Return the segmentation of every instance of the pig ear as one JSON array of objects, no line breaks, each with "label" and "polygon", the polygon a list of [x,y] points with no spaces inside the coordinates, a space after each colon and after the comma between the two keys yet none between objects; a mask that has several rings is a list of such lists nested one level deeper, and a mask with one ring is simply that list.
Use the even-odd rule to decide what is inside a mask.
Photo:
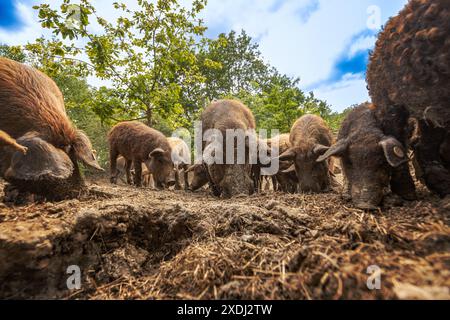
[{"label": "pig ear", "polygon": [[279,156],[279,160],[282,161],[293,161],[295,159],[296,153],[295,149],[293,148],[289,148],[289,149],[284,152],[284,153]]},{"label": "pig ear", "polygon": [[177,152],[173,151],[171,153],[171,159],[174,164],[179,164],[177,165],[183,164],[183,160],[179,155]]},{"label": "pig ear", "polygon": [[193,172],[195,169],[197,165],[196,166],[195,164],[190,166],[186,169],[186,173]]},{"label": "pig ear", "polygon": [[74,168],[73,164],[68,155],[60,149],[56,148],[36,135],[28,134],[18,140],[19,143],[27,148],[27,153],[25,154],[19,151],[14,152],[11,159],[11,164],[4,176],[8,179],[14,179],[30,181],[57,179],[67,179],[72,175]]},{"label": "pig ear", "polygon": [[334,156],[341,156],[348,146],[348,141],[347,139],[344,139],[340,140],[335,144],[327,149],[324,154],[321,155],[317,160],[317,162],[322,162],[328,159],[329,157]]},{"label": "pig ear", "polygon": [[281,171],[284,173],[289,173],[296,172],[295,166],[293,163],[288,169]]},{"label": "pig ear", "polygon": [[154,149],[149,155],[149,158],[158,157],[162,157],[165,152],[164,150],[160,148],[158,148]]},{"label": "pig ear", "polygon": [[92,145],[87,135],[81,130],[77,130],[75,142],[73,146],[74,148],[77,159],[86,165],[97,170],[104,171],[100,166],[97,161],[96,156],[96,151],[92,149]]},{"label": "pig ear", "polygon": [[408,159],[403,147],[400,142],[396,139],[392,137],[387,137],[378,143],[382,148],[386,159],[391,166],[395,168],[408,161]]},{"label": "pig ear", "polygon": [[318,144],[316,144],[313,149],[313,151],[314,155],[319,156],[323,155],[326,152],[331,148],[329,147],[324,145]]}]

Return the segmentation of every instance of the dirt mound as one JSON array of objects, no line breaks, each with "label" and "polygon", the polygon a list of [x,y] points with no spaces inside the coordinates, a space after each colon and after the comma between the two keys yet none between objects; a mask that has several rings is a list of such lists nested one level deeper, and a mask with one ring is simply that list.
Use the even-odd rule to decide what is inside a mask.
[{"label": "dirt mound", "polygon": [[[114,186],[98,181],[89,185],[89,193],[76,200],[15,206],[0,204],[0,298],[134,299],[333,299],[450,298],[450,208],[447,200],[440,200],[422,189],[419,202],[402,203],[393,197],[387,202],[384,209],[374,213],[357,210],[334,193],[315,195],[291,195],[269,192],[248,197],[220,201],[204,192],[188,193],[181,191],[155,191],[124,186]],[[67,290],[67,268],[70,264],[79,266],[82,272],[81,290]],[[381,279],[381,290],[370,290],[366,284],[371,281],[367,269],[376,266]]]}]

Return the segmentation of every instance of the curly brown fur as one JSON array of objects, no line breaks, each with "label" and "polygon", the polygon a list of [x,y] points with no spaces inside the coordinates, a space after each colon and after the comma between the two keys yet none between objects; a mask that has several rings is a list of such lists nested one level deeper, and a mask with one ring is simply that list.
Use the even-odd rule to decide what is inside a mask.
[{"label": "curly brown fur", "polygon": [[446,0],[411,0],[397,16],[391,18],[379,36],[375,49],[371,57],[367,72],[367,81],[372,100],[376,107],[382,109],[388,106],[405,106],[414,116],[422,118],[427,107],[434,107],[440,110],[440,116],[444,116],[447,128],[450,128],[450,92],[449,88],[450,78],[450,2]]},{"label": "curly brown fur", "polygon": [[431,126],[424,120],[419,120],[419,125],[420,137],[413,147],[415,155],[415,159],[419,167],[416,170],[427,186],[431,191],[436,193],[442,197],[444,197],[450,194],[450,132],[442,128],[438,128]]},{"label": "curly brown fur", "polygon": [[[371,57],[367,72],[368,88],[374,104],[374,109],[383,126],[384,133],[394,136],[406,146],[407,142],[405,130],[409,115],[421,121],[422,134],[414,152],[423,154],[418,156],[422,172],[428,172],[424,177],[426,185],[433,191],[443,196],[450,193],[448,186],[450,182],[450,173],[443,165],[439,156],[439,143],[434,143],[438,138],[437,128],[444,128],[449,132],[450,126],[450,2],[446,0],[410,0],[403,10],[395,17],[391,18],[379,36],[375,49]],[[395,172],[405,183],[411,180],[404,167]]]}]

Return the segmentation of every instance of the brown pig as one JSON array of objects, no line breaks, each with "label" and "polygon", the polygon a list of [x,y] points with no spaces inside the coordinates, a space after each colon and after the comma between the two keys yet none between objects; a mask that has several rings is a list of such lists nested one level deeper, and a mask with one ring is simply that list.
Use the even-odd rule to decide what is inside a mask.
[{"label": "brown pig", "polygon": [[333,143],[333,138],[330,130],[323,119],[315,115],[305,115],[298,119],[294,124],[291,130],[290,137],[290,141],[291,147],[279,156],[279,161],[293,161],[299,184],[299,190],[303,192],[326,192],[330,190],[332,183],[332,178],[330,170],[331,163],[328,160],[323,162],[317,162],[318,157],[324,154]]},{"label": "brown pig", "polygon": [[373,111],[368,107],[371,106],[367,103],[359,106],[352,110],[347,116],[343,122],[338,137],[338,141],[321,156],[317,160],[318,162],[326,160],[331,156],[337,156],[341,158],[343,171],[346,183],[346,189],[344,195],[351,198],[356,207],[361,209],[374,210],[378,207],[383,199],[385,189],[391,186],[393,192],[397,192],[392,187],[397,185],[397,176],[393,174],[394,170],[408,161],[407,154],[403,146],[398,140],[391,136],[386,136],[380,127],[380,124]]},{"label": "brown pig", "polygon": [[85,186],[78,167],[78,161],[97,169],[102,170],[97,162],[88,137],[74,126],[66,114],[62,93],[54,82],[48,76],[33,68],[5,58],[0,58],[0,128],[28,150],[26,154],[21,151],[12,151],[0,146],[0,175],[13,184],[21,191],[42,194],[47,198],[60,198],[76,195]]},{"label": "brown pig", "polygon": [[153,175],[157,188],[163,188],[175,184],[174,173],[174,164],[172,160],[172,151],[169,143],[166,137],[160,132],[140,122],[134,121],[129,122],[123,122],[118,124],[112,128],[108,135],[110,150],[111,182],[116,184],[117,180],[117,159],[119,155],[122,155],[128,163],[133,163],[134,167],[134,184],[139,187],[142,186],[142,162],[146,165],[148,169]]},{"label": "brown pig", "polygon": [[[377,117],[380,121],[384,134],[397,138],[406,149],[405,129],[408,118],[412,117],[418,120],[421,133],[417,143],[413,146],[416,160],[425,183],[430,190],[443,197],[450,194],[450,170],[446,168],[440,156],[440,148],[450,131],[450,2],[446,0],[410,0],[398,14],[390,19],[379,35],[367,69],[367,84]],[[399,184],[405,191],[403,197],[415,198],[413,181],[408,173],[407,165],[395,169],[395,174],[401,179]]]},{"label": "brown pig", "polygon": [[[274,191],[280,191],[284,192],[295,193],[297,189],[298,181],[297,174],[296,176],[295,168],[292,170],[293,161],[279,161],[279,169],[276,175],[274,175],[272,180],[273,186]],[[277,140],[279,150],[278,153],[282,154],[288,150],[291,146],[290,139],[290,134],[283,134],[266,140],[267,146],[272,149],[275,145],[274,140]]]},{"label": "brown pig", "polygon": [[[207,130],[214,129],[220,132],[223,138],[219,152],[223,152],[223,164],[218,163],[208,164],[206,173],[213,188],[213,192],[217,195],[221,195],[227,198],[240,194],[250,194],[254,192],[254,182],[252,178],[252,165],[247,157],[249,148],[249,137],[245,137],[246,141],[245,149],[246,155],[244,163],[238,163],[236,153],[236,144],[233,150],[228,150],[229,154],[235,153],[234,162],[226,164],[226,159],[227,151],[226,144],[227,130],[242,130],[242,132],[254,132],[255,128],[255,119],[250,109],[240,102],[235,100],[220,100],[212,103],[205,109],[201,116],[203,132]],[[212,145],[205,143],[203,147],[205,157],[205,150]],[[234,138],[235,143],[238,139]],[[254,135],[255,139],[256,142],[256,135]]]},{"label": "brown pig", "polygon": [[208,184],[208,177],[205,169],[203,164],[195,164],[191,166],[185,171],[188,173],[192,172],[193,173],[193,177],[190,183],[189,189],[193,191],[197,191],[198,190],[207,184]]},{"label": "brown pig", "polygon": [[187,170],[190,163],[190,151],[189,147],[184,140],[176,137],[169,137],[168,140],[174,154],[176,155],[173,158],[179,159],[174,162],[175,170],[175,178],[176,182],[175,185],[175,189],[180,190],[181,188],[180,176],[180,171],[183,170],[184,175],[184,189],[187,190],[189,189],[189,185],[188,174]]}]

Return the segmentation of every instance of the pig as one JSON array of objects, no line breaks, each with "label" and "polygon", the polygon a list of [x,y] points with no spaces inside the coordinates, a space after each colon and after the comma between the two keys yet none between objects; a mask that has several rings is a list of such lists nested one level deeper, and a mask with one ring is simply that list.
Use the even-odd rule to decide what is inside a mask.
[{"label": "pig", "polygon": [[332,182],[333,178],[330,171],[332,164],[332,160],[328,160],[320,162],[315,161],[326,152],[333,142],[333,137],[331,131],[321,117],[314,115],[305,115],[298,119],[291,128],[290,136],[290,140],[291,147],[279,156],[279,160],[293,162],[299,183],[298,187],[300,191],[317,193],[322,192],[327,192],[331,190]]},{"label": "pig", "polygon": [[[226,134],[227,129],[241,130],[246,131],[248,130],[254,132],[256,126],[254,117],[250,109],[240,102],[235,100],[220,100],[212,103],[204,110],[201,117],[203,131],[215,129],[220,131],[223,137],[222,151],[224,156],[222,164],[215,163],[206,165],[206,174],[216,196],[222,196],[226,198],[241,194],[252,194],[255,190],[252,175],[252,166],[247,156],[244,164],[237,164],[235,156],[235,162],[230,164],[226,164]],[[203,147],[204,154],[208,144],[204,142]],[[246,143],[246,153],[250,145]],[[236,150],[230,150],[227,152],[235,152]],[[256,142],[256,133],[254,136]]]},{"label": "pig", "polygon": [[[444,139],[450,131],[450,24],[450,6],[448,0],[410,0],[397,16],[392,17],[380,33],[369,62],[366,78],[375,113],[383,126],[383,132],[398,139],[405,148],[408,148],[404,130],[409,117],[419,120],[421,134],[418,141],[413,147],[416,159],[423,174],[423,178],[428,188],[442,197],[450,194],[450,171],[445,166],[440,155],[440,146],[444,144]],[[404,189],[412,190],[411,179],[408,175],[406,166],[401,166],[396,173],[400,178]]]},{"label": "pig", "polygon": [[4,58],[0,58],[0,124],[0,129],[28,149],[25,155],[22,150],[12,150],[8,147],[0,146],[0,176],[4,178],[18,188],[20,192],[28,192],[42,195],[46,199],[77,196],[86,186],[79,170],[78,162],[99,170],[103,170],[98,164],[89,139],[86,134],[76,128],[69,119],[65,109],[63,96],[56,84],[45,74],[29,66]]},{"label": "pig", "polygon": [[187,170],[190,163],[190,149],[184,140],[176,137],[169,137],[168,140],[170,145],[172,149],[172,152],[176,154],[176,159],[180,159],[174,163],[175,167],[175,181],[176,179],[175,187],[176,191],[181,189],[181,184],[179,175],[181,170],[183,170],[184,189],[187,190],[189,189],[189,183],[188,174]]},{"label": "pig", "polygon": [[[293,193],[297,192],[298,179],[295,170],[296,169],[292,170],[293,161],[280,161],[278,173],[272,177],[273,187],[274,191],[279,191]],[[274,148],[274,140],[276,140],[279,148],[278,153],[282,154],[288,150],[291,146],[290,141],[290,134],[283,134],[266,140],[266,143],[269,148]]]},{"label": "pig", "polygon": [[351,110],[343,122],[338,137],[338,141],[316,160],[321,163],[333,155],[341,158],[342,168],[346,184],[344,197],[351,199],[356,207],[365,210],[376,210],[382,202],[386,189],[393,186],[392,191],[396,193],[398,184],[395,180],[399,177],[393,174],[393,169],[398,167],[408,162],[407,153],[401,142],[391,136],[386,136],[382,130],[379,122],[369,103],[365,103]]},{"label": "pig", "polygon": [[281,191],[287,193],[295,193],[298,191],[298,187],[299,181],[295,169],[290,162],[280,161],[279,168],[280,168],[279,172],[275,175],[275,179],[276,187],[274,187],[274,191]]},{"label": "pig", "polygon": [[198,190],[207,184],[208,184],[208,177],[205,168],[203,164],[195,164],[191,166],[185,171],[188,173],[192,172],[193,173],[193,177],[189,187],[189,190],[193,191],[197,191]]},{"label": "pig", "polygon": [[134,184],[138,187],[142,187],[142,163],[144,163],[148,169],[153,175],[155,184],[158,189],[166,188],[175,184],[174,169],[174,163],[172,159],[172,150],[166,137],[160,132],[138,121],[130,121],[128,122],[122,122],[114,126],[108,134],[108,138],[110,151],[110,157],[111,183],[117,183],[118,174],[117,169],[117,159],[120,154],[125,158],[128,164],[133,163],[134,167]]}]

